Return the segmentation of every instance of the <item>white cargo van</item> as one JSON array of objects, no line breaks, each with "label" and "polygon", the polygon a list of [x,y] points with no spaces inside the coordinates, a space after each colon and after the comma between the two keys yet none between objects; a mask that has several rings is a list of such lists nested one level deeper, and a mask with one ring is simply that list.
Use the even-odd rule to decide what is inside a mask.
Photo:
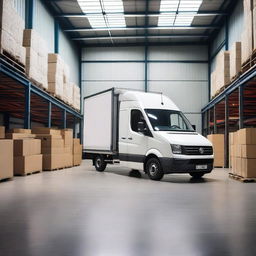
[{"label": "white cargo van", "polygon": [[172,101],[167,97],[159,93],[148,93],[113,88],[84,98],[84,129],[83,148],[86,158],[92,159],[94,165],[97,171],[104,171],[107,164],[113,164],[117,163],[123,166],[146,172],[149,177],[154,180],[160,180],[164,174],[175,173],[188,173],[193,177],[201,178],[204,174],[212,172],[213,166],[213,150],[212,145],[207,139],[196,132],[184,115]]}]

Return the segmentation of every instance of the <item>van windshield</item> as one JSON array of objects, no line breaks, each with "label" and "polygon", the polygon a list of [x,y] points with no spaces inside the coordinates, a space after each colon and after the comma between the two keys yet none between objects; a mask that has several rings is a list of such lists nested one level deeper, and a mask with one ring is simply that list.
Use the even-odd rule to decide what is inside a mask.
[{"label": "van windshield", "polygon": [[193,128],[187,119],[181,111],[177,111],[160,109],[145,109],[145,113],[146,112],[152,126],[155,131],[179,131],[194,132]]}]

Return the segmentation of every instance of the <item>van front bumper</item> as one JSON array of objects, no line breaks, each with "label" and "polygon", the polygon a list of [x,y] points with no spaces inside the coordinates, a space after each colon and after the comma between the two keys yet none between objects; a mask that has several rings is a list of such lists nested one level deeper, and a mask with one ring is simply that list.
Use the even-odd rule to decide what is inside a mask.
[{"label": "van front bumper", "polygon": [[[161,163],[163,170],[165,174],[172,173],[186,173],[197,172],[210,173],[213,169],[213,159],[190,159],[170,158],[160,158]],[[207,165],[207,167],[208,168],[199,170],[195,167],[199,165]]]}]

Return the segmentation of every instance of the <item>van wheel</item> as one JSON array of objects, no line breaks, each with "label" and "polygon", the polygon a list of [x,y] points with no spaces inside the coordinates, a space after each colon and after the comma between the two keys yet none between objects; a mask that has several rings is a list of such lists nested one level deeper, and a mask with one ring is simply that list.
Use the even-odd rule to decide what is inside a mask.
[{"label": "van wheel", "polygon": [[205,173],[201,172],[193,172],[195,173],[190,173],[190,174],[193,178],[198,179],[203,177]]},{"label": "van wheel", "polygon": [[155,180],[161,180],[163,178],[164,174],[160,161],[156,158],[151,158],[147,161],[146,166],[146,172],[150,179]]},{"label": "van wheel", "polygon": [[105,169],[107,165],[108,164],[104,161],[104,157],[101,155],[97,155],[94,160],[94,165],[96,170],[100,172],[103,172]]}]

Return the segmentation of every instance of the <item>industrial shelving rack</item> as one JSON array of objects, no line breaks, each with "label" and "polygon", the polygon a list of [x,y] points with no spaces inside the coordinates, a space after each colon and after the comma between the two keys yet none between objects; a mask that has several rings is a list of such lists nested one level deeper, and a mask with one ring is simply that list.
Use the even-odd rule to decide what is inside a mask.
[{"label": "industrial shelving rack", "polygon": [[77,124],[81,124],[82,117],[81,113],[54,97],[31,82],[26,76],[26,75],[2,58],[0,56],[0,112],[4,113],[4,122],[7,129],[8,129],[10,116],[22,119],[24,120],[24,128],[31,129],[31,123],[34,122],[42,123],[48,127],[73,128]]},{"label": "industrial shelving rack", "polygon": [[247,127],[251,127],[256,126],[256,66],[253,66],[247,71],[231,82],[231,84],[217,96],[210,101],[202,110],[202,130],[204,135],[215,133],[224,133],[225,137],[225,167],[229,167],[229,133],[233,131]]}]

